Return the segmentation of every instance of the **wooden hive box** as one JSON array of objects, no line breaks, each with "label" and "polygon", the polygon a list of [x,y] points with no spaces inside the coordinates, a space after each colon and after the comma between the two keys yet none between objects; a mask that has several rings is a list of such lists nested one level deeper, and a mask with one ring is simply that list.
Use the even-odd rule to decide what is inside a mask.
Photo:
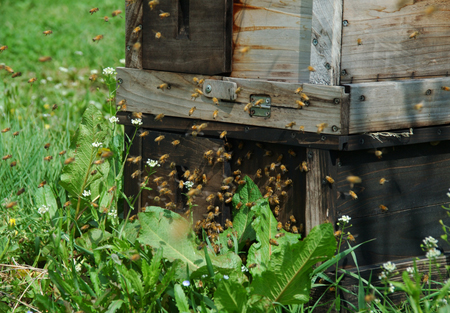
[{"label": "wooden hive box", "polygon": [[[446,17],[450,4],[441,0],[400,0],[298,0],[272,1],[258,0],[234,1],[228,0],[166,1],[151,9],[147,2],[136,0],[127,6],[126,23],[126,68],[117,68],[119,85],[116,101],[126,100],[127,110],[118,115],[131,139],[136,128],[131,124],[132,112],[143,112],[143,124],[137,134],[148,132],[146,137],[134,136],[131,156],[142,156],[142,163],[126,166],[126,195],[137,195],[142,177],[131,179],[131,174],[144,168],[147,159],[157,159],[169,153],[169,160],[159,168],[156,175],[165,177],[171,173],[174,177],[167,180],[172,194],[159,195],[156,184],[151,182],[152,191],[144,191],[136,203],[136,210],[147,205],[167,205],[179,213],[186,211],[185,189],[177,188],[186,170],[207,176],[208,182],[196,198],[195,219],[206,213],[207,197],[220,191],[223,179],[238,171],[251,177],[265,194],[271,178],[270,186],[278,197],[271,207],[280,206],[279,220],[286,222],[292,214],[305,234],[315,225],[327,221],[334,223],[341,215],[350,215],[354,226],[351,230],[359,243],[372,238],[378,239],[362,246],[357,255],[361,266],[420,255],[420,242],[426,236],[440,237],[438,220],[447,217],[441,206],[450,202],[445,192],[450,184],[450,149],[446,140],[450,140],[450,79],[448,75],[450,63],[448,27],[450,22]],[[213,205],[221,208],[220,220],[232,217],[233,207],[215,198]],[[362,182],[351,187],[346,178],[351,175],[361,176]],[[198,134],[192,128],[204,123],[209,125]],[[203,154],[210,150],[216,155],[211,163]],[[272,164],[276,166],[266,177],[264,169]],[[165,115],[161,122],[154,119],[159,113]],[[350,189],[356,193],[357,200],[349,196]],[[335,180],[332,185],[326,181],[326,175]],[[161,136],[165,138],[157,144],[154,139]],[[308,171],[301,171],[303,161]],[[166,198],[155,203],[155,197]],[[380,205],[386,206],[388,211],[381,210]],[[380,185],[381,177],[388,181]],[[224,153],[232,154],[228,160]],[[179,145],[171,145],[178,139]]]}]

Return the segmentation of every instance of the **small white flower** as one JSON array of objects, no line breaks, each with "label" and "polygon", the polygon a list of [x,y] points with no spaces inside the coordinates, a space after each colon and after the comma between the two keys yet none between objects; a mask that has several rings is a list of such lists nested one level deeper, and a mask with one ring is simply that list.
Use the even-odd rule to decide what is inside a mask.
[{"label": "small white flower", "polygon": [[342,217],[338,219],[340,221],[345,223],[349,223],[349,222],[351,219],[349,216],[345,215],[342,216]]},{"label": "small white flower", "polygon": [[51,207],[44,205],[42,205],[42,206],[38,208],[38,213],[42,215],[49,211],[49,208]]},{"label": "small white flower", "polygon": [[104,69],[103,70],[103,75],[115,75],[117,74],[114,68],[108,67]]},{"label": "small white flower", "polygon": [[79,263],[75,265],[75,269],[77,272],[81,272],[82,268],[81,264]]},{"label": "small white flower", "polygon": [[148,166],[153,167],[160,166],[159,162],[156,160],[148,159],[148,161],[146,162]]},{"label": "small white flower", "polygon": [[46,84],[47,82],[47,80],[45,79],[41,79],[40,82],[40,84]]},{"label": "small white flower", "polygon": [[204,274],[200,277],[205,278],[209,276],[206,274]]},{"label": "small white flower", "polygon": [[78,80],[82,81],[86,79],[85,78],[84,76],[78,76],[78,78],[77,76]]},{"label": "small white flower", "polygon": [[382,280],[387,278],[386,274],[383,270],[378,276],[378,279],[381,280]]},{"label": "small white flower", "polygon": [[78,86],[79,83],[76,81],[74,82],[73,83],[72,81],[71,86],[74,87]]},{"label": "small white flower", "polygon": [[97,148],[102,146],[102,143],[100,142],[96,142],[92,143],[93,148],[94,147],[98,147]]},{"label": "small white flower", "polygon": [[56,89],[60,89],[62,86],[62,84],[60,83],[57,84],[53,87]]},{"label": "small white flower", "polygon": [[184,186],[189,190],[193,187],[194,183],[190,181],[186,181],[185,183],[184,181]]},{"label": "small white flower", "polygon": [[141,119],[132,119],[131,122],[133,125],[137,125],[139,126],[143,124]]},{"label": "small white flower", "polygon": [[432,248],[426,253],[426,257],[430,259],[433,258],[435,258],[441,255],[441,251],[436,249],[437,248]]},{"label": "small white flower", "polygon": [[396,267],[397,266],[393,263],[389,261],[388,262],[383,264],[383,267],[386,271],[391,272],[395,271]]},{"label": "small white flower", "polygon": [[94,69],[89,72],[92,74],[98,74],[98,70],[96,69]]},{"label": "small white flower", "polygon": [[391,293],[393,293],[395,289],[394,285],[393,284],[389,284],[388,292],[389,291]]},{"label": "small white flower", "polygon": [[227,279],[228,281],[229,277],[228,275],[224,275],[223,277],[226,281]]},{"label": "small white flower", "polygon": [[53,81],[53,79],[54,78],[50,77],[45,78],[48,80],[46,81]]},{"label": "small white flower", "polygon": [[83,52],[81,51],[76,51],[74,53],[77,55],[81,55],[79,56],[83,55]]},{"label": "small white flower", "polygon": [[125,64],[126,62],[126,60],[124,59],[120,59],[119,61],[121,64]]},{"label": "small white flower", "polygon": [[447,305],[447,301],[444,297],[443,299],[439,300],[441,306],[442,305]]},{"label": "small white flower", "polygon": [[241,268],[241,272],[248,272],[248,268],[244,265],[242,265]]},{"label": "small white flower", "polygon": [[64,90],[60,92],[62,93],[61,94],[64,96],[65,96],[69,93],[65,90]]},{"label": "small white flower", "polygon": [[116,116],[112,116],[114,117],[109,118],[110,123],[115,123],[119,122],[119,120]]},{"label": "small white flower", "polygon": [[108,216],[115,218],[117,215],[117,210],[113,209],[109,212],[108,211]]},{"label": "small white flower", "polygon": [[414,272],[414,268],[412,267],[407,267],[406,270],[409,274],[413,274]]},{"label": "small white flower", "polygon": [[65,72],[65,73],[69,72],[69,69],[63,67],[59,67],[59,69],[61,72]]},{"label": "small white flower", "polygon": [[51,115],[47,113],[42,114],[43,117],[51,117]]},{"label": "small white flower", "polygon": [[183,286],[187,287],[190,286],[190,281],[188,280],[186,280],[182,282]]},{"label": "small white flower", "polygon": [[82,195],[85,197],[87,197],[91,195],[91,191],[89,190],[84,190]]},{"label": "small white flower", "polygon": [[432,248],[437,247],[438,240],[430,236],[426,237],[423,241],[424,245],[428,248]]}]

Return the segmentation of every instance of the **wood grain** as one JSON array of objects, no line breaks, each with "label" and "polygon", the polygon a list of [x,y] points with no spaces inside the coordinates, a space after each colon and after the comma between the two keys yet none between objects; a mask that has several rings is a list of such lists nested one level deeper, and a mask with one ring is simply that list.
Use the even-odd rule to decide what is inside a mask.
[{"label": "wood grain", "polygon": [[[345,0],[343,17],[348,23],[348,27],[343,27],[342,50],[342,60],[341,69],[347,73],[340,78],[343,83],[388,80],[403,78],[447,76],[450,69],[450,56],[448,52],[450,44],[448,12],[450,8],[450,2],[442,0],[405,1],[403,5],[398,5],[399,1],[387,0]],[[425,10],[433,5],[437,10],[430,15],[425,14]],[[415,39],[409,36],[415,32],[419,32]],[[358,45],[358,39],[362,41]]]},{"label": "wood grain", "polygon": [[342,28],[342,14],[343,0],[322,0],[320,1],[314,1],[313,6],[312,25],[311,58],[310,64],[315,68],[315,72],[311,72],[310,79],[310,83],[330,85],[340,85],[340,79],[341,46]]},{"label": "wood grain", "polygon": [[[310,55],[312,4],[313,0],[278,0],[274,1],[264,0],[239,0],[234,3],[233,14],[233,63],[231,77],[275,80],[289,82],[309,82],[309,72],[307,68],[310,64]],[[251,48],[246,54],[239,51],[244,48]]]},{"label": "wood grain", "polygon": [[[350,84],[349,131],[351,134],[364,132],[385,131],[406,128],[448,124],[450,121],[450,108],[448,104],[450,100],[450,91],[441,90],[443,86],[450,86],[450,78],[431,78],[420,80],[409,80],[385,82]],[[423,108],[419,110],[414,108],[416,104],[423,103]]]},{"label": "wood grain", "polygon": [[126,64],[125,62],[127,68],[133,68],[142,69],[142,48],[137,49],[133,45],[140,42],[142,46],[142,31],[137,33],[138,34],[133,33],[133,30],[140,25],[142,25],[143,11],[143,0],[137,0],[130,4],[126,0],[126,21],[125,36],[126,47],[125,56]]},{"label": "wood grain", "polygon": [[[301,109],[295,108],[295,101],[301,98],[293,92],[300,86],[295,84],[229,79],[238,83],[244,90],[235,102],[229,102],[221,101],[217,107],[210,98],[202,96],[194,100],[191,96],[196,86],[192,79],[194,75],[151,71],[142,71],[131,69],[117,68],[118,76],[123,82],[117,92],[117,102],[125,98],[127,102],[127,110],[153,114],[163,113],[167,116],[180,117],[190,119],[200,119],[204,121],[212,121],[282,129],[286,129],[286,125],[291,122],[297,123],[291,130],[299,129],[303,125],[305,131],[316,132],[318,123],[325,123],[329,125],[324,129],[323,134],[341,134],[341,117],[340,106],[335,104],[334,98],[340,99],[348,96],[343,93],[343,87],[311,85],[303,84],[304,91],[310,98],[310,105]],[[271,118],[252,117],[244,111],[244,107],[249,101],[249,93],[269,95],[272,99]],[[163,83],[170,85],[170,90],[156,89]],[[214,120],[213,113],[216,109],[219,110],[218,117]],[[189,110],[194,107],[197,108],[190,117]],[[213,79],[214,77],[208,76],[203,78]],[[336,125],[335,132],[331,129]]]},{"label": "wood grain", "polygon": [[[232,0],[222,0],[210,1],[206,0],[188,1],[171,0],[162,2],[152,11],[146,3],[144,6],[143,33],[143,68],[148,69],[188,73],[214,74],[227,73],[231,71],[231,29]],[[160,11],[170,13],[169,17],[159,18]],[[162,35],[159,39],[155,36],[158,32]],[[186,2],[187,6],[181,6],[182,2]]]}]

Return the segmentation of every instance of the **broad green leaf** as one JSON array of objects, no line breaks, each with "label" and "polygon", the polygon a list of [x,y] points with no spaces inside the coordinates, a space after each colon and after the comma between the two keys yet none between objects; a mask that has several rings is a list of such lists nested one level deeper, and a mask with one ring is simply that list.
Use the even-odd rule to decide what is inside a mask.
[{"label": "broad green leaf", "polygon": [[245,204],[255,202],[259,199],[262,199],[262,195],[259,190],[258,186],[247,176],[245,176],[244,179],[247,183],[239,186],[233,197],[232,202],[234,209],[238,203],[243,203],[239,210],[235,209],[233,211],[233,226],[234,230],[238,233],[239,242],[244,242],[248,239],[251,241],[255,239],[255,233],[251,225],[253,220],[254,212],[249,208]]},{"label": "broad green leaf", "polygon": [[[170,261],[178,259],[189,266],[190,271],[195,271],[206,265],[203,251],[197,249],[197,245],[195,242],[195,236],[189,223],[180,215],[171,211],[157,207],[147,207],[145,213],[139,213],[139,219],[141,226],[138,241],[142,244],[149,245],[156,249],[163,248],[163,256]],[[236,255],[230,253],[226,255],[210,256],[213,265],[220,268],[235,268],[241,263],[240,258]]]},{"label": "broad green leaf", "polygon": [[175,284],[174,289],[174,293],[176,304],[180,312],[181,313],[190,313],[188,301],[186,296],[182,288],[179,284]]},{"label": "broad green leaf", "polygon": [[122,307],[123,301],[124,300],[116,300],[112,301],[108,308],[108,310],[104,313],[113,313],[115,312]]},{"label": "broad green leaf", "polygon": [[305,239],[295,244],[288,244],[283,245],[279,252],[273,254],[267,270],[260,275],[255,276],[251,285],[254,294],[266,297],[271,301],[280,303],[284,305],[291,304],[299,304],[308,302],[311,286],[311,280],[312,268],[316,263],[324,261],[332,257],[336,249],[336,241],[333,233],[333,229],[332,225],[327,223],[314,227]]},{"label": "broad green leaf", "polygon": [[36,204],[38,208],[44,205],[48,206],[49,207],[49,211],[50,218],[53,218],[58,208],[56,200],[50,186],[46,185],[42,188],[38,188],[35,194],[35,198]]},{"label": "broad green leaf", "polygon": [[216,306],[219,311],[222,310],[231,313],[237,313],[246,312],[246,306],[248,299],[247,291],[240,283],[233,281],[229,279],[225,280],[222,279],[219,284],[215,293],[214,294],[214,301]]},{"label": "broad green leaf", "polygon": [[[109,163],[105,162],[99,165],[94,165],[93,162],[100,159],[97,155],[99,148],[92,146],[94,142],[102,143],[104,148],[107,143],[105,142],[107,133],[108,125],[102,115],[101,111],[94,106],[88,106],[82,117],[82,121],[77,131],[75,139],[69,155],[74,157],[75,161],[65,166],[62,171],[60,184],[74,197],[80,197],[84,190],[91,190],[91,199],[94,199],[100,193],[100,182],[96,180],[104,179],[108,173],[109,169]],[[91,175],[92,170],[97,170],[96,175]]]},{"label": "broad green leaf", "polygon": [[[285,244],[289,243],[294,244],[298,242],[300,238],[300,235],[287,232],[283,229],[278,232],[277,227],[278,223],[274,216],[266,199],[258,201],[252,209],[256,217],[252,223],[252,226],[256,233],[257,243],[252,244],[249,250],[248,255],[247,264],[257,263],[256,267],[250,269],[252,275],[258,275],[267,268],[273,254],[281,250]],[[280,245],[276,246],[269,243],[270,238],[274,240]],[[276,238],[275,237],[278,233],[284,234],[282,237]]]},{"label": "broad green leaf", "polygon": [[83,248],[89,251],[91,251],[97,247],[102,242],[109,239],[111,236],[110,232],[103,231],[97,228],[93,228],[76,239],[76,243]]}]

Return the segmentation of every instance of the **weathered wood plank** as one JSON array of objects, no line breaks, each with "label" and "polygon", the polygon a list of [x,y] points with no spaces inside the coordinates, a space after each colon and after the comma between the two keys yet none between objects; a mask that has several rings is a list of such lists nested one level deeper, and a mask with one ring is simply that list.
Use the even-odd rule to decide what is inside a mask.
[{"label": "weathered wood plank", "polygon": [[307,159],[307,165],[309,170],[306,174],[306,205],[305,209],[306,229],[307,234],[313,227],[326,222],[334,222],[335,210],[335,199],[336,189],[335,185],[327,182],[325,176],[336,177],[337,170],[336,169],[335,158],[331,151],[315,149],[307,149],[306,153]]},{"label": "weathered wood plank", "polygon": [[[134,126],[125,126],[125,135],[126,133],[125,143],[129,144],[131,139],[133,139],[129,152],[129,157],[137,157],[142,155],[142,141],[140,137],[133,137],[135,133],[136,129]],[[140,189],[139,183],[124,183],[124,193],[130,200],[135,198],[139,193]],[[124,168],[124,175],[125,181],[131,180],[131,175],[137,171],[142,171],[143,166],[141,161],[137,163],[131,163]],[[138,213],[141,206],[140,203],[140,199],[135,201],[133,209],[132,209],[125,200],[124,203],[124,216],[126,217],[130,209],[133,211],[130,216]]]},{"label": "weathered wood plank", "polygon": [[[309,72],[306,68],[310,65],[312,0],[289,0],[285,1],[279,0],[274,1],[264,0],[241,0],[234,3],[233,45],[234,49],[233,56],[233,66],[232,77],[260,79],[275,80],[290,82],[309,82]],[[248,52],[242,53],[242,48],[250,48]]]},{"label": "weathered wood plank", "polygon": [[[127,110],[153,114],[163,113],[167,116],[171,116],[212,121],[285,129],[287,124],[292,122],[296,123],[292,130],[298,129],[302,125],[305,131],[316,132],[320,123],[328,124],[323,130],[323,134],[341,134],[341,116],[340,107],[332,98],[338,99],[340,104],[341,98],[347,97],[342,93],[343,87],[309,85],[303,85],[304,91],[310,98],[310,105],[302,109],[292,108],[296,100],[301,98],[293,92],[299,87],[295,84],[262,82],[258,81],[248,82],[242,80],[237,83],[243,85],[244,91],[238,98],[236,102],[230,102],[220,101],[219,107],[215,105],[211,98],[201,96],[194,100],[191,96],[197,86],[192,80],[194,75],[151,71],[143,71],[131,69],[118,68],[118,77],[124,81],[117,92],[117,100],[127,99]],[[252,117],[243,109],[250,99],[245,97],[251,92],[255,94],[263,94],[268,95],[272,98],[271,118],[260,117]],[[156,89],[162,83],[167,83],[171,89]],[[212,113],[218,109],[218,115],[215,119]],[[193,107],[197,108],[190,116],[189,113]],[[212,79],[215,77],[204,77]]]},{"label": "weathered wood plank", "polygon": [[126,64],[125,62],[127,68],[133,68],[142,69],[142,50],[140,47],[134,46],[137,43],[142,45],[142,31],[137,33],[133,33],[133,30],[140,25],[142,25],[143,9],[143,0],[137,0],[132,3],[128,3],[126,0],[126,29],[125,36],[126,47],[125,56]]},{"label": "weathered wood plank", "polygon": [[314,1],[313,5],[312,26],[311,57],[311,66],[315,67],[315,72],[311,72],[310,78],[310,82],[315,84],[336,85],[340,84],[341,41],[342,33],[342,14],[343,0],[323,0],[319,1]]},{"label": "weathered wood plank", "polygon": [[434,79],[414,80],[370,83],[350,84],[349,133],[351,134],[365,132],[382,131],[406,128],[448,124],[450,121],[450,108],[448,104],[450,100],[450,91],[446,91],[441,88],[444,86],[450,86],[450,78],[432,78]]},{"label": "weathered wood plank", "polygon": [[[343,27],[342,50],[342,60],[341,69],[347,73],[341,78],[342,83],[374,81],[416,77],[446,76],[450,68],[450,56],[448,52],[450,45],[448,11],[450,7],[450,2],[440,0],[406,1],[401,2],[390,0],[345,0],[343,17],[349,26]],[[426,14],[426,10],[433,6],[437,10],[430,14]],[[418,32],[417,36],[410,37],[414,32]]]},{"label": "weathered wood plank", "polygon": [[[143,59],[143,68],[148,69],[178,72],[212,74],[229,73],[231,69],[231,38],[232,0],[221,0],[211,1],[207,0],[187,1],[171,0],[169,1],[161,1],[152,11],[147,4],[144,5],[143,36],[144,45],[142,49]],[[164,18],[158,17],[162,11],[171,15]]]}]

